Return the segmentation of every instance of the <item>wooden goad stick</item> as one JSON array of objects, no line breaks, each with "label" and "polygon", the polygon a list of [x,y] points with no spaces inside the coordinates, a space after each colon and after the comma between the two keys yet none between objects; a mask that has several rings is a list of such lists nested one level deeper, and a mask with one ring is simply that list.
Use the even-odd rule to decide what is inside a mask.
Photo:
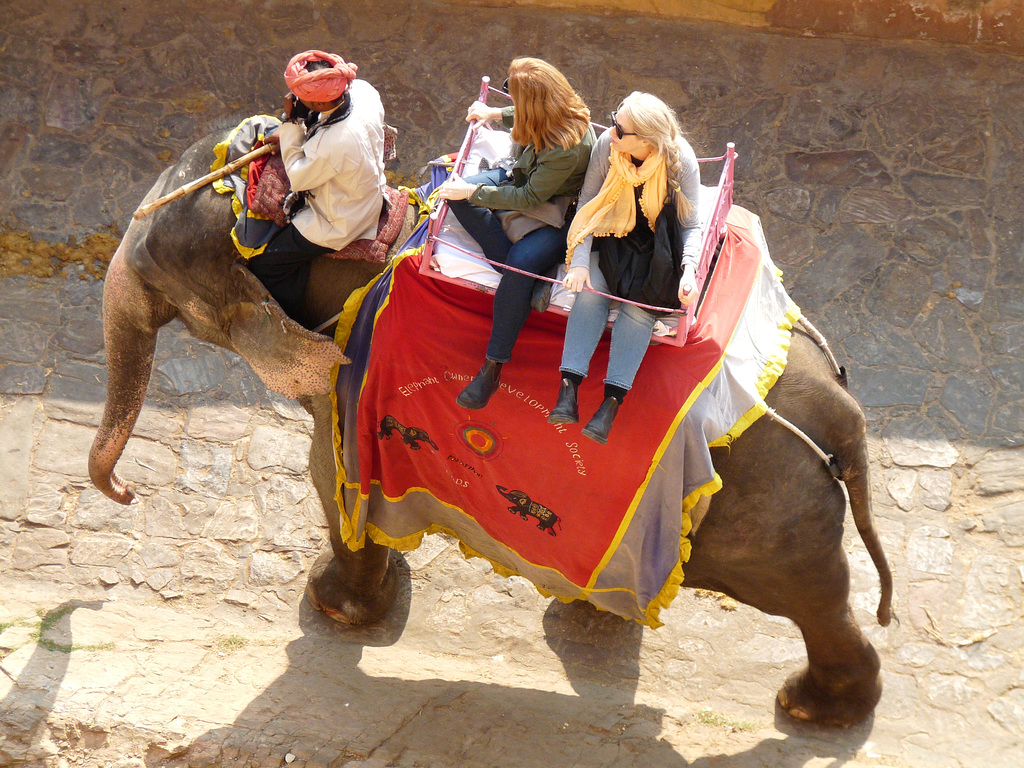
[{"label": "wooden goad stick", "polygon": [[133,219],[139,220],[155,210],[200,188],[234,172],[234,171],[259,157],[271,153],[274,148],[274,144],[266,144],[242,156],[221,168],[186,184],[174,191],[140,207],[133,213]]}]

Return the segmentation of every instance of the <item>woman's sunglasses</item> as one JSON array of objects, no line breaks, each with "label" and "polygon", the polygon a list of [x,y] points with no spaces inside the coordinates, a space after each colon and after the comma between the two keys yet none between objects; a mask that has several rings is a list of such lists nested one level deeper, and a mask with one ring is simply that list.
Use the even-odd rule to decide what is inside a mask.
[{"label": "woman's sunglasses", "polygon": [[634,132],[626,132],[617,121],[617,111],[613,111],[610,116],[612,124],[617,136],[620,140],[627,136],[638,135]]}]

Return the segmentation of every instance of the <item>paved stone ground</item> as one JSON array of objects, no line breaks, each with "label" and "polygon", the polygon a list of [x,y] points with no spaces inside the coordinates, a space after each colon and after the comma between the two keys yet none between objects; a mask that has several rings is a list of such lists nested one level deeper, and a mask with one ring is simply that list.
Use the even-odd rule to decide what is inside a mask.
[{"label": "paved stone ground", "polygon": [[711,155],[732,139],[741,153],[735,198],[760,214],[792,295],[832,341],[870,418],[874,510],[895,575],[898,622],[884,629],[872,624],[878,580],[854,533],[848,540],[857,617],[882,656],[886,691],[872,721],[843,732],[799,726],[774,713],[773,692],[803,661],[803,645],[793,625],[705,595],[682,594],[654,632],[581,607],[550,603],[519,579],[501,579],[438,536],[410,555],[400,603],[381,627],[347,631],[314,614],[301,599],[305,573],[325,536],[305,467],[311,421],[296,405],[267,391],[239,358],[189,338],[177,323],[162,331],[149,399],[120,469],[143,493],[139,507],[120,508],[89,487],[84,461],[102,405],[105,372],[99,307],[102,285],[73,264],[51,279],[8,274],[0,282],[0,764],[61,766],[346,765],[986,766],[1018,766],[1024,743],[1024,273],[1020,195],[1024,61],[961,49],[784,38],[718,26],[521,11],[481,11],[413,1],[382,17],[371,4],[264,3],[259,24],[219,4],[191,3],[177,16],[146,2],[113,6],[93,0],[6,7],[0,36],[1,228],[59,242],[123,226],[160,168],[203,132],[255,111],[277,109],[282,64],[293,51],[315,46],[345,52],[383,92],[390,120],[401,128],[402,174],[412,178],[430,157],[458,142],[466,98],[481,73],[497,78],[513,55],[536,53],[560,65],[600,116],[632,88],[651,89],[677,107],[699,152]]}]

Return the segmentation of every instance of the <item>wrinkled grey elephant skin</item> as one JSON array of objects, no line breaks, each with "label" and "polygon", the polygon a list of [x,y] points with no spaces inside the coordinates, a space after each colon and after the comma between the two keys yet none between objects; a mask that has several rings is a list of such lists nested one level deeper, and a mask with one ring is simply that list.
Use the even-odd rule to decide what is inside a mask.
[{"label": "wrinkled grey elephant skin", "polygon": [[[287,317],[248,270],[238,264],[228,233],[232,218],[229,199],[208,188],[131,224],[110,266],[104,293],[104,327],[109,373],[106,409],[90,455],[90,474],[96,486],[112,499],[129,504],[135,495],[113,472],[138,416],[150,376],[158,328],[180,317],[193,335],[243,355],[269,388],[298,399],[313,415],[315,426],[310,461],[311,475],[325,509],[333,548],[314,564],[305,593],[312,604],[337,620],[354,623],[374,622],[389,609],[397,589],[396,568],[388,548],[371,543],[355,553],[341,539],[335,488],[331,403],[326,393],[331,367],[343,357],[329,338],[308,332]],[[851,579],[842,541],[846,502],[841,484],[802,441],[775,422],[761,418],[727,449],[714,449],[712,458],[723,481],[695,535],[684,586],[716,590],[770,614],[788,617],[799,626],[807,646],[808,665],[788,680],[779,693],[779,703],[793,718],[846,727],[870,715],[881,694],[879,658],[855,622],[848,600]],[[882,588],[877,620],[889,623],[892,579],[871,518],[864,414],[811,340],[795,330],[786,371],[768,396],[769,404],[838,460],[857,529],[879,572]],[[318,259],[305,299],[306,323],[317,323],[339,311],[346,297],[380,269],[366,263]],[[146,199],[153,199],[204,173],[218,136],[212,136],[190,148],[177,165],[165,171]]]}]

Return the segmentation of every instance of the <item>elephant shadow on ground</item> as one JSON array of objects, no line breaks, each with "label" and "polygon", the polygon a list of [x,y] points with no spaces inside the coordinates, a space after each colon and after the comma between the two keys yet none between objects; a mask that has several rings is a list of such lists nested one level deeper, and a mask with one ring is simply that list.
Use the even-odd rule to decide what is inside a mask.
[{"label": "elephant shadow on ground", "polygon": [[73,598],[44,613],[40,612],[40,621],[36,641],[26,662],[13,675],[6,666],[1,671],[11,677],[13,684],[9,692],[0,702],[0,765],[28,763],[46,753],[37,751],[38,741],[46,734],[48,719],[54,707],[70,662],[71,653],[74,647],[71,626],[71,613],[80,608],[99,610],[105,601],[101,600],[87,601]]},{"label": "elephant shadow on ground", "polygon": [[[622,722],[644,720],[660,728],[666,711],[634,703],[640,676],[640,655],[644,630],[639,624],[600,610],[585,602],[562,603],[553,599],[544,615],[545,640],[562,662],[570,685],[581,699],[590,699],[601,712],[615,706],[624,716]],[[774,726],[784,737],[766,738],[744,751],[727,754],[708,754],[688,761],[675,753],[678,760],[668,765],[685,765],[689,768],[762,768],[765,764],[783,768],[802,768],[812,759],[831,759],[830,768],[838,768],[855,758],[870,736],[873,725],[873,717],[850,729],[823,727],[794,721],[776,701]]]},{"label": "elephant shadow on ground", "polygon": [[[375,765],[485,766],[510,765],[525,768],[566,764],[603,766],[625,764],[657,766],[764,765],[768,754],[781,766],[803,766],[812,755],[834,757],[839,767],[861,744],[848,730],[830,743],[827,729],[812,741],[802,736],[768,740],[742,755],[707,757],[690,763],[662,736],[665,711],[636,702],[642,627],[583,604],[563,604],[553,600],[542,619],[547,643],[561,660],[573,694],[530,688],[529,669],[517,684],[506,685],[462,679],[438,679],[434,659],[399,644],[409,616],[412,583],[403,560],[397,601],[383,621],[369,627],[350,627],[334,623],[302,601],[298,623],[303,635],[287,644],[287,669],[244,708],[232,724],[201,734],[183,753],[149,755],[148,765],[281,765],[290,753],[296,766],[331,766],[370,760]],[[383,662],[394,665],[395,676],[378,674]],[[448,665],[451,678],[468,665]]]}]

